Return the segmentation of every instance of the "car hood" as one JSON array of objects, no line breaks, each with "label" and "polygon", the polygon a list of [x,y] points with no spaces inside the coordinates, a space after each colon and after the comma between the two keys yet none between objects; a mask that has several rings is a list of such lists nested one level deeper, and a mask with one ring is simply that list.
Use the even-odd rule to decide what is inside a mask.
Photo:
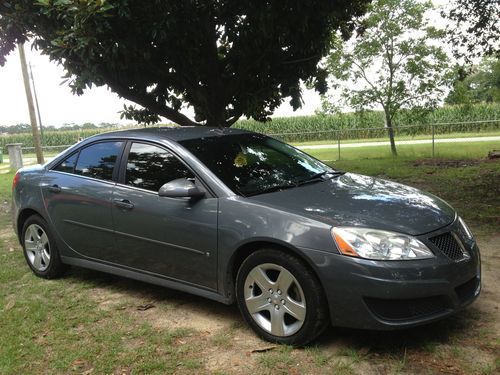
[{"label": "car hood", "polygon": [[418,235],[433,231],[449,224],[454,221],[456,214],[453,208],[444,201],[433,195],[408,186],[380,179],[349,173],[321,182],[309,184],[277,192],[259,195],[249,198],[259,203],[304,216],[335,226],[355,226],[368,227],[405,233],[412,235]]}]

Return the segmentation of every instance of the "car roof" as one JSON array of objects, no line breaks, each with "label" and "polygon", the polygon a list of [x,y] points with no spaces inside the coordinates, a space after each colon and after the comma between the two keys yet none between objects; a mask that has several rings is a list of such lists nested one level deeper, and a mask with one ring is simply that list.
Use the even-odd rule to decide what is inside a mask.
[{"label": "car roof", "polygon": [[164,139],[170,140],[176,142],[192,139],[196,139],[236,134],[251,134],[252,132],[240,129],[232,128],[220,128],[200,126],[185,126],[181,127],[155,127],[115,131],[102,133],[91,138],[93,139],[121,137],[143,139],[155,139],[159,140]]}]

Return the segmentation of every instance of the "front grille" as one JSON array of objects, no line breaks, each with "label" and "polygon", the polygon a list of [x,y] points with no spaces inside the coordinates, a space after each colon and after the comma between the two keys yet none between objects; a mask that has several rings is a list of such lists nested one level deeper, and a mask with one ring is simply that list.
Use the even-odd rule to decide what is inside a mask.
[{"label": "front grille", "polygon": [[376,315],[385,320],[410,320],[438,314],[446,311],[447,307],[444,296],[434,296],[430,297],[410,299],[392,299],[364,298],[365,301],[370,310]]},{"label": "front grille", "polygon": [[448,232],[431,238],[428,240],[431,242],[445,255],[450,259],[455,261],[459,261],[467,257],[467,256],[463,251],[460,245],[456,239],[452,234],[453,233]]},{"label": "front grille", "polygon": [[478,287],[478,283],[479,281],[477,277],[474,277],[465,283],[455,288],[455,291],[460,302],[462,304],[468,301],[473,298]]}]

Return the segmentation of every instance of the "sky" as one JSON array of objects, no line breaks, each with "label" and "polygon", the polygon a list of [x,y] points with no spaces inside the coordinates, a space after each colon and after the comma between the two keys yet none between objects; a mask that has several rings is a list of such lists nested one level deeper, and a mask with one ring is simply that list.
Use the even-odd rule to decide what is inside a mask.
[{"label": "sky", "polygon": [[[128,124],[130,120],[120,120],[119,112],[127,101],[120,98],[106,87],[93,88],[87,91],[81,96],[72,95],[67,84],[61,84],[64,73],[63,69],[55,63],[26,45],[25,47],[27,60],[31,63],[40,110],[43,125],[61,126],[66,123],[73,123],[82,124],[88,122],[98,124],[103,122]],[[21,123],[29,123],[29,117],[18,52],[17,49],[8,56],[6,64],[0,68],[0,125],[13,125]],[[304,105],[301,109],[294,112],[286,99],[282,106],[275,111],[274,116],[296,116],[313,114],[321,105],[320,97],[315,91],[304,89],[303,96]],[[445,0],[434,0],[435,5],[442,5]],[[437,11],[433,17],[440,18]],[[193,114],[187,111],[188,116]]]},{"label": "sky", "polygon": [[[66,123],[75,123],[80,124],[88,122],[98,124],[103,122],[114,123],[130,123],[130,120],[121,120],[118,112],[122,110],[125,103],[131,103],[121,98],[106,87],[99,87],[88,90],[81,96],[72,95],[67,84],[62,84],[64,72],[62,68],[27,45],[25,47],[27,60],[31,63],[40,110],[43,125],[61,126]],[[29,115],[22,77],[19,55],[17,50],[8,56],[6,64],[0,68],[0,125],[13,125],[21,123],[29,123]],[[303,95],[304,105],[302,109],[294,112],[290,106],[285,103],[275,112],[275,116],[291,116],[313,114],[316,108],[320,107],[320,96],[312,90],[305,90]]]}]

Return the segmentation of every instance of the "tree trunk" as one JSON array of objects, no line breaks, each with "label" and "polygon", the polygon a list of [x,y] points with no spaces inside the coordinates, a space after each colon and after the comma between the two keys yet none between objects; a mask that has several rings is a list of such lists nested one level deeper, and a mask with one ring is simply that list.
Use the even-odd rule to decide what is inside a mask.
[{"label": "tree trunk", "polygon": [[393,157],[397,157],[397,153],[394,136],[394,129],[393,129],[391,116],[387,113],[385,115],[385,125],[388,131],[390,142],[391,150]]}]

